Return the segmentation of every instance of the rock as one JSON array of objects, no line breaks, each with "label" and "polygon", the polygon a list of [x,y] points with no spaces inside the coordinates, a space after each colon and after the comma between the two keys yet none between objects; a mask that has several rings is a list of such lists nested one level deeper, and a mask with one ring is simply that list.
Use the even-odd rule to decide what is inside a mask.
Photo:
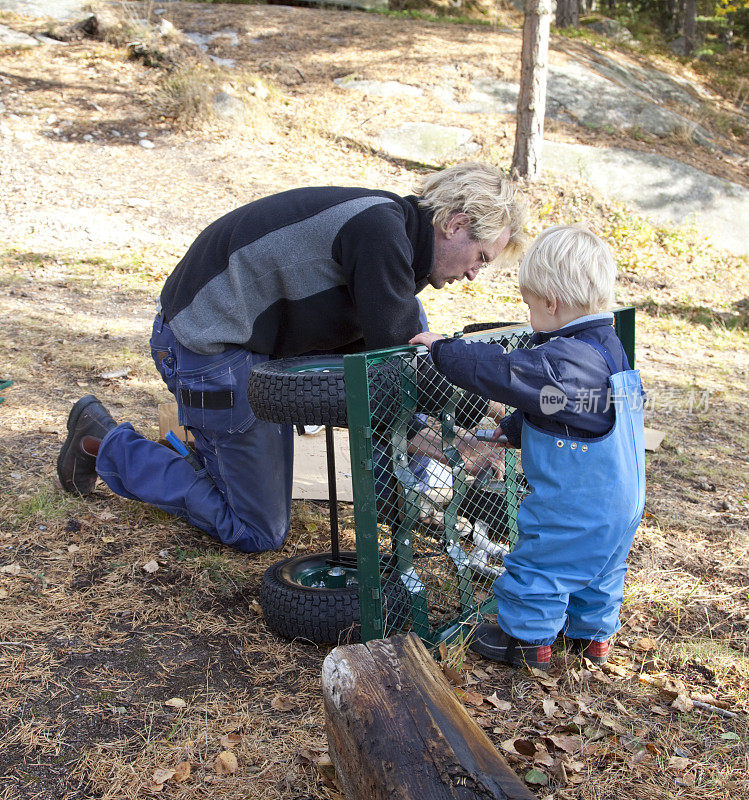
[{"label": "rock", "polygon": [[245,122],[247,110],[241,99],[225,91],[221,91],[216,94],[212,101],[212,109],[214,114],[220,119],[230,124],[239,125]]},{"label": "rock", "polygon": [[386,97],[390,97],[407,96],[414,97],[423,95],[423,90],[418,87],[397,82],[398,81],[376,81],[361,79],[355,75],[349,75],[342,78],[335,79],[334,83],[343,89],[356,90],[368,95]]},{"label": "rock", "polygon": [[606,18],[593,21],[585,26],[590,30],[604,36],[619,44],[629,44],[635,42],[634,38],[628,28],[615,20]]},{"label": "rock", "polygon": [[160,23],[158,27],[158,32],[161,37],[167,37],[179,36],[179,32],[171,22],[167,19],[163,18]]},{"label": "rock", "polygon": [[82,18],[85,14],[84,8],[87,4],[86,0],[1,0],[0,9],[8,11],[14,11],[28,17],[46,18],[61,21],[70,21]]},{"label": "rock", "polygon": [[686,41],[684,37],[680,36],[673,40],[669,43],[669,47],[674,54],[680,56],[687,56],[686,47]]},{"label": "rock", "polygon": [[33,38],[37,40],[40,44],[47,45],[58,45],[64,44],[58,40],[45,35],[39,32],[32,33]]},{"label": "rock", "polygon": [[0,24],[0,48],[5,49],[24,49],[39,46],[40,42],[33,37],[21,32]]},{"label": "rock", "polygon": [[[326,0],[326,5],[332,5],[341,7],[362,9],[367,10],[377,10],[384,11],[389,9],[389,0]],[[309,2],[318,5],[320,0],[302,0],[302,2]]]},{"label": "rock", "polygon": [[479,146],[471,141],[472,133],[469,129],[451,126],[444,126],[428,123],[412,123],[400,127],[383,131],[377,139],[378,146],[389,155],[393,157],[424,164],[439,165],[450,159],[467,156],[477,151]]},{"label": "rock", "polygon": [[93,38],[103,41],[122,28],[122,22],[117,16],[107,9],[100,9],[95,13],[72,23],[59,25],[52,28],[49,33],[52,38],[59,41],[68,42],[78,41],[85,38]]},{"label": "rock", "polygon": [[680,225],[694,223],[716,247],[741,255],[749,255],[749,241],[742,226],[736,221],[745,218],[749,200],[749,190],[739,185],[707,174],[673,159],[653,154],[617,148],[601,148],[544,141],[542,156],[542,169],[581,178],[606,196],[632,206],[635,211],[653,222]]},{"label": "rock", "polygon": [[147,139],[140,139],[139,144],[142,148],[147,149],[153,149],[155,146],[153,142]]}]

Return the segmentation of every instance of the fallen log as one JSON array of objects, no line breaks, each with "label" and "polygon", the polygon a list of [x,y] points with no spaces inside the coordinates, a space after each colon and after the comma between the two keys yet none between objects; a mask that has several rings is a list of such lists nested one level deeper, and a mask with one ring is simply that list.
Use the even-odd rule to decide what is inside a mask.
[{"label": "fallen log", "polygon": [[492,745],[485,733],[470,717],[419,638],[413,633],[360,644],[336,647],[325,659],[321,673],[329,752],[347,800],[519,800],[536,800]]}]

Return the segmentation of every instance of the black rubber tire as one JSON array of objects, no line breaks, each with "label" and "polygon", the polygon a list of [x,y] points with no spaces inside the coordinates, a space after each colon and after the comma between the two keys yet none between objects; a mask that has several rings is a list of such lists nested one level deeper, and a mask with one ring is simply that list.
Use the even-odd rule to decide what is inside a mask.
[{"label": "black rubber tire", "polygon": [[[341,356],[313,356],[271,360],[258,365],[251,371],[248,383],[248,399],[255,415],[263,421],[299,425],[327,425],[347,427],[347,415],[343,360]],[[397,363],[374,365],[369,370],[372,405],[378,409],[378,425],[389,425],[397,413],[399,400]]]},{"label": "black rubber tire", "polygon": [[321,425],[346,426],[346,408],[342,358],[330,356],[302,357],[270,360],[253,367],[248,382],[248,398],[254,413],[259,419],[270,422],[304,425]]},{"label": "black rubber tire", "polygon": [[[261,420],[277,423],[299,425],[327,425],[347,427],[346,397],[342,356],[314,356],[271,360],[252,368],[248,382],[248,399],[255,415]],[[396,362],[373,365],[369,369],[369,378],[373,426],[379,429],[388,428],[396,417],[400,406],[399,368]],[[453,393],[453,387],[426,359],[422,357],[418,374],[417,411],[438,417],[446,400]],[[466,391],[460,398],[456,411],[456,424],[466,428],[476,426],[484,414],[488,401]]]},{"label": "black rubber tire", "polygon": [[483,332],[488,330],[492,330],[498,328],[512,326],[520,326],[525,325],[528,323],[514,322],[508,322],[501,321],[497,322],[477,323],[471,323],[464,326],[463,331],[464,335]]},{"label": "black rubber tire", "polygon": [[[304,569],[318,565],[323,566],[331,557],[331,552],[292,557],[276,563],[267,569],[261,582],[260,601],[266,623],[271,630],[287,639],[301,639],[320,644],[334,644],[360,641],[360,611],[357,586],[338,588],[315,588],[302,585],[296,578]],[[390,581],[383,593],[385,609],[391,608],[394,614],[397,606],[398,619],[407,619],[408,599],[405,588],[398,581]],[[339,554],[348,562],[355,562],[355,551],[344,551]]]}]

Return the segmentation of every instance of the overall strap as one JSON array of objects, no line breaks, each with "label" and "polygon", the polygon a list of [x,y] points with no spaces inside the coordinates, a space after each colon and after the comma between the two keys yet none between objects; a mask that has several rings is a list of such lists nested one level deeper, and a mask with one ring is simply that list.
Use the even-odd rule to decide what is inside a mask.
[{"label": "overall strap", "polygon": [[[577,339],[583,341],[591,346],[599,352],[605,360],[612,374],[616,373],[619,371],[611,354],[605,346],[591,337],[582,336],[578,336]],[[625,352],[623,352],[623,361],[625,372],[631,369]]]}]

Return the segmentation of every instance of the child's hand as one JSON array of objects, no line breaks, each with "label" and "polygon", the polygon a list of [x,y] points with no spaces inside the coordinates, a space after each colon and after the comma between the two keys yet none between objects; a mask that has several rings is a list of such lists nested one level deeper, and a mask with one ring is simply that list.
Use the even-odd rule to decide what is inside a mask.
[{"label": "child's hand", "polygon": [[429,350],[434,342],[448,337],[423,331],[408,341],[410,345],[425,345]]}]

